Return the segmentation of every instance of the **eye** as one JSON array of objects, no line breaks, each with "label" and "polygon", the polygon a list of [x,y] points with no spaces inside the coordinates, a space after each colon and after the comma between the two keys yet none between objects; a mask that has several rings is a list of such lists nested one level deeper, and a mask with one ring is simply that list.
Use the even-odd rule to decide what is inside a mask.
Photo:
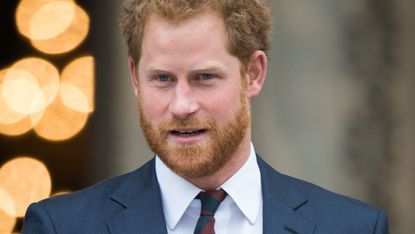
[{"label": "eye", "polygon": [[172,79],[170,76],[162,74],[163,75],[157,75],[156,78],[158,81],[163,82],[171,81]]},{"label": "eye", "polygon": [[198,75],[198,78],[202,80],[209,80],[213,78],[214,76],[211,74],[206,73]]}]

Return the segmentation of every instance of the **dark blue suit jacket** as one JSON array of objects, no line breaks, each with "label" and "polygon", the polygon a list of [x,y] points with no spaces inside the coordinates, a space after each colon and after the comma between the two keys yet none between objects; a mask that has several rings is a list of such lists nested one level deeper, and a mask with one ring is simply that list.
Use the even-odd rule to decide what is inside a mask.
[{"label": "dark blue suit jacket", "polygon": [[[84,233],[155,234],[163,234],[167,233],[162,207],[160,191],[155,172],[155,160],[153,159],[142,167],[130,173],[114,178],[78,192],[67,195],[54,197],[31,205],[27,211],[23,227],[23,234],[38,233],[44,234],[53,233],[75,233],[80,234]],[[258,156],[258,162],[261,172],[263,195],[263,234],[277,233],[338,233],[351,234],[388,233],[387,217],[383,211],[369,206],[360,202],[325,190],[309,183],[278,173]]]}]

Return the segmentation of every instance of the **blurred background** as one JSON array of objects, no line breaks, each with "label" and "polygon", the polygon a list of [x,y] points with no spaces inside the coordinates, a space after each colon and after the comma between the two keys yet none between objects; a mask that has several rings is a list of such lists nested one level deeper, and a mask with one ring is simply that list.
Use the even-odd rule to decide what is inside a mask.
[{"label": "blurred background", "polygon": [[[274,16],[273,48],[270,54],[268,77],[262,94],[253,101],[253,141],[257,152],[276,169],[284,173],[312,182],[330,190],[348,195],[385,209],[389,213],[391,233],[412,233],[415,229],[413,195],[415,191],[415,18],[415,1],[405,0],[271,0]],[[0,1],[0,233],[20,232],[25,210],[30,203],[60,193],[76,191],[99,181],[137,168],[152,157],[139,128],[135,99],[129,81],[126,50],[117,23],[121,2],[113,0],[88,1],[84,0],[23,0],[21,1]]]}]

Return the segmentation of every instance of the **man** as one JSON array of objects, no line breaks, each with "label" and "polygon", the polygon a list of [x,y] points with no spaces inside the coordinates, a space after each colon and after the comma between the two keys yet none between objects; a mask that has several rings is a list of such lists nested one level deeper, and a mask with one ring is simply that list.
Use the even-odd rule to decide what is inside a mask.
[{"label": "man", "polygon": [[150,147],[156,156],[144,166],[133,172],[107,181],[73,194],[56,197],[31,205],[27,212],[22,233],[239,233],[388,233],[386,214],[382,211],[359,202],[330,192],[311,184],[280,174],[267,165],[255,152],[251,140],[250,100],[260,93],[265,80],[270,37],[271,19],[270,11],[264,0],[132,0],[125,3],[121,24],[129,49],[129,64],[131,80],[139,108],[141,126]]}]

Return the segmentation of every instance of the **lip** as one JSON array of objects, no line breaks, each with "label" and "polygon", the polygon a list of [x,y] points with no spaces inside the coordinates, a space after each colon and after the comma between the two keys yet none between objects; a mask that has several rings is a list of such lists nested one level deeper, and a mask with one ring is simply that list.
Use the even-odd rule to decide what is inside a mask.
[{"label": "lip", "polygon": [[208,133],[207,129],[187,129],[182,128],[184,129],[174,129],[169,131],[169,139],[171,139],[174,143],[179,144],[192,144],[197,143],[201,141],[206,137]]}]

